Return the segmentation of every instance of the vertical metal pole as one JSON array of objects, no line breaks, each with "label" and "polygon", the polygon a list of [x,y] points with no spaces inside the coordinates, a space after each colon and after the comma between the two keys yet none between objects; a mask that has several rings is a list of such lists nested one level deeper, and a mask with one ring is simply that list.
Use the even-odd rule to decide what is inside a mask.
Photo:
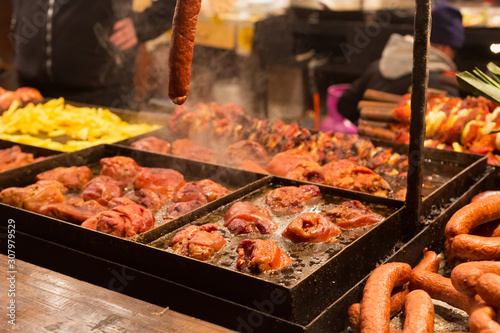
[{"label": "vertical metal pole", "polygon": [[409,149],[409,163],[407,183],[406,208],[406,212],[402,227],[403,241],[409,240],[419,231],[422,199],[423,157],[422,155],[425,136],[425,118],[427,107],[427,88],[429,72],[428,69],[428,61],[430,45],[431,9],[430,0],[416,0],[416,8],[414,28],[413,67],[411,105],[410,134]]}]

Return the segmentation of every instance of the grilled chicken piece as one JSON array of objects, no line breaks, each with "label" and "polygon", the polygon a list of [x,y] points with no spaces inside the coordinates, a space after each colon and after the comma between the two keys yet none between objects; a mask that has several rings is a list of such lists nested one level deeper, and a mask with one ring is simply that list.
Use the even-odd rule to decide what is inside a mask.
[{"label": "grilled chicken piece", "polygon": [[321,193],[318,187],[313,185],[303,185],[298,187],[294,186],[283,187],[277,188],[271,191],[266,195],[265,200],[266,204],[270,207],[273,212],[289,214],[299,213],[310,200],[321,197]]},{"label": "grilled chicken piece", "polygon": [[199,181],[187,183],[178,190],[175,195],[173,199],[174,202],[184,202],[193,200],[197,200],[204,203],[211,202],[215,200],[225,196],[229,194],[229,190],[217,183],[209,179],[205,179]]},{"label": "grilled chicken piece", "polygon": [[267,210],[263,207],[259,207],[252,203],[247,201],[237,202],[231,206],[225,215],[224,220],[224,226],[228,228],[231,233],[235,235],[251,233],[270,234],[274,233],[277,229],[277,225],[272,220]]},{"label": "grilled chicken piece", "polygon": [[188,226],[176,233],[176,234],[170,241],[169,245],[176,254],[187,256],[200,260],[210,260],[214,254],[220,250],[224,246],[226,242],[222,236],[217,231],[218,228],[215,224],[209,223],[198,227],[193,225]]},{"label": "grilled chicken piece", "polygon": [[173,155],[195,160],[214,163],[218,161],[219,157],[218,153],[211,149],[201,145],[192,140],[188,139],[180,139],[172,142],[172,153]]},{"label": "grilled chicken piece", "polygon": [[302,213],[289,224],[282,234],[283,237],[287,238],[296,243],[301,242],[317,243],[324,242],[335,242],[337,236],[342,233],[341,229],[338,226],[331,222],[321,215],[317,213],[310,212],[308,213]]},{"label": "grilled chicken piece", "polygon": [[117,181],[107,176],[98,176],[93,179],[84,185],[82,189],[81,196],[83,200],[95,200],[102,205],[106,207],[111,199],[122,196],[122,190]]},{"label": "grilled chicken piece", "polygon": [[64,202],[67,198],[63,195],[69,190],[65,186],[58,181],[54,180],[41,180],[36,183],[23,188],[16,187],[6,188],[0,192],[0,202],[16,207],[25,209],[33,212],[40,213],[40,208],[47,204]]},{"label": "grilled chicken piece", "polygon": [[56,218],[73,223],[81,223],[91,217],[108,209],[95,200],[84,201],[82,198],[71,198],[61,203],[55,203],[44,205],[40,208],[40,213],[47,216]]},{"label": "grilled chicken piece", "polygon": [[165,217],[163,218],[163,222],[165,222],[170,221],[202,206],[207,203],[205,202],[207,201],[190,200],[192,201],[180,202],[176,203],[168,207],[166,211]]},{"label": "grilled chicken piece", "polygon": [[228,189],[221,185],[209,179],[202,179],[204,180],[196,181],[197,185],[201,188],[201,191],[206,198],[208,202],[211,202],[218,199],[223,197],[229,194],[230,192]]},{"label": "grilled chicken piece", "polygon": [[240,169],[258,173],[268,174],[268,171],[260,166],[260,165],[252,161],[247,160],[242,162],[237,166]]},{"label": "grilled chicken piece", "polygon": [[131,200],[136,203],[144,206],[154,212],[158,212],[164,203],[164,198],[159,194],[149,189],[143,188],[126,194],[125,197]]},{"label": "grilled chicken piece", "polygon": [[36,176],[36,181],[43,180],[53,180],[58,181],[65,186],[69,188],[80,188],[92,179],[93,177],[92,171],[86,166],[77,167],[73,166],[71,167],[58,167],[41,173]]},{"label": "grilled chicken piece", "polygon": [[371,225],[383,221],[384,217],[374,212],[369,208],[365,206],[360,202],[356,200],[342,202],[342,203],[336,207],[325,212],[325,214],[330,221],[335,222],[340,228],[349,229]]},{"label": "grilled chicken piece", "polygon": [[143,207],[128,200],[129,204],[118,205],[109,210],[105,211],[93,216],[82,223],[81,226],[90,229],[95,230],[120,237],[125,238],[129,238],[135,235],[146,231],[152,228],[155,220],[151,211]]},{"label": "grilled chicken piece", "polygon": [[249,240],[247,239],[240,242],[237,249],[238,257],[236,267],[237,269],[242,270],[246,267],[252,271],[259,272],[273,272],[284,268],[290,264],[291,260],[288,255],[284,252],[271,240],[262,240],[258,239],[254,240]]},{"label": "grilled chicken piece", "polygon": [[266,166],[269,161],[269,157],[267,152],[262,145],[254,141],[246,140],[241,140],[228,146],[226,150],[226,159],[230,164],[237,165],[245,161],[252,161],[262,166]]},{"label": "grilled chicken piece", "polygon": [[166,200],[172,199],[177,191],[185,184],[184,177],[182,174],[172,169],[158,168],[142,168],[135,180],[134,185],[136,189],[141,189],[143,188],[151,190],[161,195]]},{"label": "grilled chicken piece", "polygon": [[100,163],[102,167],[100,174],[104,176],[108,176],[119,182],[124,183],[120,186],[125,187],[129,182],[134,182],[138,174],[142,168],[131,158],[123,156],[114,156],[116,157],[105,158],[101,159]]},{"label": "grilled chicken piece", "polygon": [[185,202],[194,200],[206,203],[208,202],[205,196],[202,192],[201,187],[195,182],[188,182],[181,187],[175,194],[172,200],[177,203],[180,202]]},{"label": "grilled chicken piece", "polygon": [[134,148],[147,151],[155,152],[165,154],[170,154],[171,150],[171,146],[170,143],[164,140],[159,139],[153,136],[150,136],[137,141],[132,143],[130,147]]},{"label": "grilled chicken piece", "polygon": [[2,149],[0,151],[0,172],[32,163],[36,161],[44,158],[45,157],[35,159],[33,154],[27,153],[22,152],[20,146],[15,145],[10,148]]},{"label": "grilled chicken piece", "polygon": [[392,190],[389,184],[379,175],[367,168],[359,165],[354,162],[347,160],[341,160],[339,161],[332,161],[323,166],[323,169],[327,184],[336,187],[373,194],[379,196],[386,197],[391,190]]},{"label": "grilled chicken piece", "polygon": [[284,177],[292,169],[300,162],[303,161],[315,162],[311,154],[307,152],[297,149],[292,149],[290,150],[276,154],[267,166],[267,171],[271,174]]},{"label": "grilled chicken piece", "polygon": [[319,164],[315,162],[305,161],[300,161],[287,173],[285,177],[302,181],[307,181],[321,184],[325,184],[325,176],[322,168]]}]

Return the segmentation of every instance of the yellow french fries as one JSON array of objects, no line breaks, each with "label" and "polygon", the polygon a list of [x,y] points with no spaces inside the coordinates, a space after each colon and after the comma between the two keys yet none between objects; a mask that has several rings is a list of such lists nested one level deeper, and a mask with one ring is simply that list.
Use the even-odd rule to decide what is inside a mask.
[{"label": "yellow french fries", "polygon": [[[0,116],[0,139],[12,141],[67,152],[74,151],[104,143],[112,143],[160,128],[160,125],[138,124],[131,124],[124,121],[117,115],[107,109],[86,107],[77,107],[66,104],[63,98],[51,100],[45,103],[35,104],[31,103],[22,108],[16,102],[12,103],[11,107]],[[59,136],[64,138],[65,143],[55,141]]]}]

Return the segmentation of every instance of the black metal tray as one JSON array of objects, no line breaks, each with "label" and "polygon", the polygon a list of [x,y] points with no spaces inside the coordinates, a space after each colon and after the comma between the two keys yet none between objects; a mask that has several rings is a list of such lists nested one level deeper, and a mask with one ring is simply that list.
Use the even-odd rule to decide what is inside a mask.
[{"label": "black metal tray", "polygon": [[[352,199],[359,200],[366,204],[376,205],[379,211],[385,210],[386,220],[363,231],[345,232],[344,241],[332,245],[324,244],[287,246],[281,248],[291,254],[294,261],[291,269],[286,269],[272,276],[264,274],[257,275],[239,272],[234,267],[234,257],[230,258],[230,253],[220,256],[217,264],[212,261],[204,262],[180,256],[161,248],[175,230],[187,224],[219,223],[223,215],[234,202],[243,200],[260,201],[264,193],[271,188],[282,186],[302,185],[306,183],[277,177],[266,177],[238,191],[241,196],[232,202],[222,205],[216,210],[205,209],[206,215],[200,218],[186,215],[172,222],[140,235],[136,241],[151,245],[150,261],[137,262],[131,266],[149,273],[175,281],[196,289],[259,310],[258,305],[276,294],[282,295],[282,303],[275,305],[273,315],[298,324],[306,324],[323,311],[326,306],[346,291],[376,265],[378,261],[388,254],[400,238],[401,201],[371,196],[362,193],[320,186],[323,198]],[[245,239],[244,235],[236,237],[226,237],[228,252],[237,245],[237,239]],[[172,260],[182,265],[172,273]],[[280,230],[291,221],[290,217],[281,222]],[[281,237],[278,232],[271,238],[279,243]],[[316,210],[319,205],[308,208]],[[156,265],[162,261],[165,265]]]},{"label": "black metal tray", "polygon": [[[262,175],[200,162],[169,156],[162,155],[115,146],[107,145],[95,146],[76,152],[64,154],[26,166],[5,172],[0,174],[0,188],[25,186],[33,183],[35,177],[38,173],[58,167],[79,166],[83,165],[96,166],[101,158],[121,155],[130,157],[137,161],[140,166],[170,168],[181,172],[185,177],[186,181],[192,181],[209,178],[234,191],[234,192],[219,200],[223,203],[232,200],[238,196],[237,189],[264,177]],[[81,250],[92,252],[106,256],[105,246],[100,249],[100,245],[111,244],[118,241],[115,237],[97,232],[88,233],[89,230],[74,224],[13,207],[0,203],[0,212],[15,217],[19,220],[17,227],[20,231]],[[220,205],[214,201],[204,206],[207,210]],[[95,239],[99,239],[98,249],[93,248]],[[131,242],[124,239],[125,243],[118,243],[125,247]],[[5,225],[6,221],[1,221],[0,226]],[[196,217],[196,209],[193,213]]]},{"label": "black metal tray", "polygon": [[[446,208],[442,209],[438,212],[434,212],[432,216],[428,217],[427,226],[408,242],[395,251],[395,253],[387,258],[383,263],[394,262],[404,262],[409,264],[413,267],[422,260],[424,248],[439,253],[444,251],[445,236],[444,231],[447,223],[454,213],[469,203],[472,198],[477,194],[489,190],[496,190],[500,189],[500,168],[488,167],[477,182],[464,192],[460,192],[455,189],[453,194],[454,200],[448,204]],[[334,317],[338,318],[331,327],[333,332],[343,332],[347,330],[349,324],[348,321],[347,310],[350,305],[360,302],[362,298],[364,286],[369,276],[368,275],[331,305],[326,311],[331,313],[326,316],[332,318]]]}]

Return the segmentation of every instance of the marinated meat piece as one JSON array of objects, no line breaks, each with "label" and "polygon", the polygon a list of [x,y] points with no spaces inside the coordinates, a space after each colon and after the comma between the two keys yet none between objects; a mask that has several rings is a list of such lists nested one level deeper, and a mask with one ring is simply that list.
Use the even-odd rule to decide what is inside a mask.
[{"label": "marinated meat piece", "polygon": [[153,227],[155,221],[151,211],[141,206],[134,203],[123,205],[119,205],[109,210],[100,213],[84,221],[80,226],[90,229],[95,230],[120,237],[125,238],[129,238],[139,233],[145,232]]},{"label": "marinated meat piece", "polygon": [[284,268],[290,264],[291,260],[286,253],[281,250],[272,240],[262,240],[258,239],[254,240],[249,240],[247,239],[240,242],[237,249],[238,256],[236,268],[240,270],[244,269],[245,266],[252,271],[261,272],[273,272]]},{"label": "marinated meat piece", "polygon": [[117,181],[125,183],[125,187],[127,183],[133,182],[142,168],[131,158],[123,156],[114,156],[116,157],[105,158],[101,159],[100,163],[102,167],[100,174],[104,176],[108,176],[112,178]]},{"label": "marinated meat piece", "polygon": [[307,181],[321,184],[325,184],[325,176],[323,172],[322,168],[319,164],[315,162],[305,161],[300,161],[292,168],[288,172],[285,177],[302,181]]},{"label": "marinated meat piece", "polygon": [[360,202],[356,200],[342,202],[341,204],[334,208],[325,212],[325,214],[331,221],[335,223],[340,227],[345,229],[349,229],[367,226],[383,221],[384,217],[380,215],[375,213],[369,208],[365,206]]},{"label": "marinated meat piece", "polygon": [[205,201],[201,201],[194,200],[190,201],[184,202],[179,202],[174,204],[167,208],[165,216],[163,220],[165,222],[172,220],[185,214],[202,206],[207,202]]},{"label": "marinated meat piece", "polygon": [[240,169],[258,173],[268,174],[268,171],[260,166],[260,165],[252,161],[247,160],[242,162],[237,166]]},{"label": "marinated meat piece", "polygon": [[182,174],[172,169],[156,168],[142,168],[135,180],[134,185],[136,189],[140,189],[145,188],[153,191],[161,195],[165,200],[172,199],[177,191],[185,184],[184,178]]},{"label": "marinated meat piece", "polygon": [[208,201],[209,202],[211,202],[218,199],[223,197],[229,194],[230,192],[228,189],[217,183],[209,179],[205,179],[203,180],[197,181],[197,185],[201,188],[201,191]]},{"label": "marinated meat piece", "polygon": [[203,193],[201,187],[195,182],[190,182],[183,185],[175,194],[172,200],[177,203],[180,202],[185,202],[194,200],[206,203],[207,199]]},{"label": "marinated meat piece", "polygon": [[[15,145],[10,148],[2,149],[0,151],[0,172],[25,165],[29,164],[36,161],[34,158],[33,154],[27,153],[22,152],[20,146]],[[40,158],[36,159],[39,160]]]},{"label": "marinated meat piece", "polygon": [[164,140],[159,139],[153,136],[150,136],[137,141],[132,143],[130,147],[134,148],[147,151],[155,152],[165,154],[170,154],[171,150],[171,146],[170,143]]},{"label": "marinated meat piece", "polygon": [[92,179],[93,177],[92,171],[86,166],[77,167],[73,166],[71,167],[58,167],[41,173],[36,176],[36,181],[43,180],[53,180],[58,181],[65,186],[69,188],[77,188],[81,187]]},{"label": "marinated meat piece", "polygon": [[110,200],[114,198],[122,196],[122,190],[118,183],[111,178],[106,176],[98,176],[87,183],[83,186],[81,196],[83,200],[95,200],[102,205],[107,206]]},{"label": "marinated meat piece", "polygon": [[217,231],[218,227],[214,224],[209,223],[198,227],[199,226],[190,225],[176,233],[176,234],[171,240],[169,244],[170,246],[176,254],[187,256],[200,260],[210,260],[214,254],[220,250],[224,246],[226,242],[222,236]]},{"label": "marinated meat piece", "polygon": [[94,200],[85,201],[81,198],[71,198],[61,203],[56,203],[44,205],[40,209],[40,213],[47,216],[56,218],[73,223],[81,223],[91,217],[108,209],[107,208]]},{"label": "marinated meat piece", "polygon": [[266,166],[269,161],[269,157],[267,152],[262,145],[257,142],[248,140],[241,140],[227,147],[226,152],[226,160],[231,164],[237,165],[245,161],[252,161],[262,166]]},{"label": "marinated meat piece", "polygon": [[110,201],[109,200],[108,207],[110,209],[118,206],[125,205],[133,205],[137,204],[137,203],[126,197],[119,197],[115,198]]},{"label": "marinated meat piece", "polygon": [[2,203],[16,207],[25,209],[33,212],[40,213],[40,208],[47,204],[64,202],[66,198],[64,195],[68,189],[64,185],[57,181],[53,180],[41,180],[36,183],[23,188],[16,187],[6,188],[0,192],[0,200]]},{"label": "marinated meat piece", "polygon": [[31,102],[35,103],[43,100],[43,96],[41,94],[37,89],[29,87],[19,87],[15,92],[16,95],[18,100],[23,104]]},{"label": "marinated meat piece", "polygon": [[205,162],[209,162],[213,163],[218,161],[219,157],[218,153],[211,149],[203,146],[189,139],[180,139],[172,142],[172,154],[178,156],[186,158]]},{"label": "marinated meat piece", "polygon": [[339,161],[332,161],[323,166],[326,182],[329,185],[346,189],[368,193],[379,196],[386,197],[388,193],[392,190],[389,184],[379,175],[368,169],[348,160],[341,160]]},{"label": "marinated meat piece", "polygon": [[155,192],[146,188],[142,188],[133,192],[129,192],[124,196],[127,198],[138,204],[142,205],[156,213],[161,208],[163,204],[163,200],[162,196]]},{"label": "marinated meat piece", "polygon": [[284,177],[290,170],[294,168],[297,163],[303,161],[315,162],[312,155],[304,151],[297,149],[292,149],[284,152],[279,153],[274,156],[267,166],[267,171],[271,174]]},{"label": "marinated meat piece", "polygon": [[316,198],[320,198],[321,193],[318,187],[313,185],[303,185],[298,187],[293,186],[277,188],[271,191],[266,195],[265,200],[266,204],[270,207],[273,212],[292,214],[300,212],[311,199]]},{"label": "marinated meat piece", "polygon": [[277,225],[272,220],[267,210],[263,207],[259,207],[252,203],[247,201],[237,202],[231,206],[225,215],[224,220],[224,226],[228,228],[231,233],[235,235],[251,233],[270,234],[274,233],[277,229]]},{"label": "marinated meat piece", "polygon": [[282,234],[283,237],[287,238],[296,243],[301,242],[317,243],[324,242],[334,242],[337,236],[342,233],[341,229],[338,226],[331,222],[321,215],[317,213],[310,212],[308,213],[302,213],[289,224]]}]

